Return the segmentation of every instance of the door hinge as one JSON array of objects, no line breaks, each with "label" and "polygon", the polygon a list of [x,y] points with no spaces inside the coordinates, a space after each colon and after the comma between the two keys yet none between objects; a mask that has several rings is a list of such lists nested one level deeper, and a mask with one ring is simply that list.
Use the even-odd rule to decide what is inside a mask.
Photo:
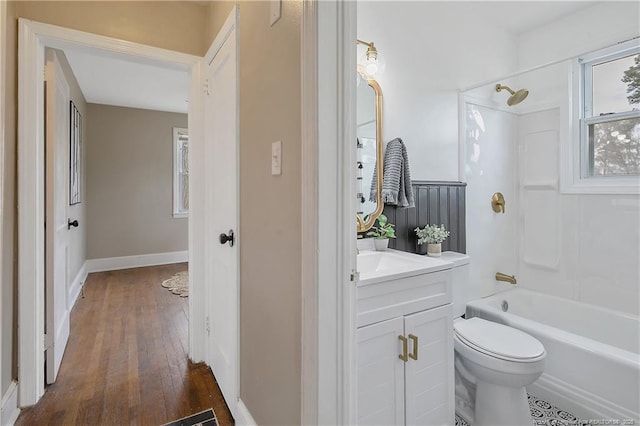
[{"label": "door hinge", "polygon": [[203,93],[207,95],[210,95],[209,88],[209,79],[205,79],[203,85]]},{"label": "door hinge", "polygon": [[43,350],[48,350],[51,346],[50,342],[49,341],[49,336],[46,332],[43,337],[44,337],[43,342]]},{"label": "door hinge", "polygon": [[210,334],[210,320],[209,316],[206,316],[205,321],[205,327],[207,334]]},{"label": "door hinge", "polygon": [[359,272],[355,271],[352,271],[351,275],[350,273],[350,282],[356,283],[360,280],[360,276]]}]

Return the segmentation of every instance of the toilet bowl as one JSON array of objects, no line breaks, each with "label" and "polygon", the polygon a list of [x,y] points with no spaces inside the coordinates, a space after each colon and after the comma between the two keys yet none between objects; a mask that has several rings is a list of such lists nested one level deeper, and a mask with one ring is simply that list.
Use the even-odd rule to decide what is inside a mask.
[{"label": "toilet bowl", "polygon": [[[543,345],[535,338],[519,330],[500,324],[478,318],[458,319],[454,322],[454,347],[457,373],[460,377],[459,383],[466,387],[468,399],[474,397],[473,401],[457,401],[457,406],[466,407],[460,414],[472,425],[531,425],[531,419],[525,387],[535,381],[544,371],[546,353]],[[456,392],[457,398],[464,398],[464,393]]]},{"label": "toilet bowl", "polygon": [[541,342],[524,332],[507,326],[479,318],[460,318],[465,314],[467,301],[471,300],[470,294],[469,259],[467,255],[451,252],[443,252],[441,258],[453,263],[453,278],[452,293],[454,316],[455,394],[456,404],[456,413],[465,419],[470,425],[525,425],[530,426],[532,422],[525,387],[535,381],[544,371],[546,354],[545,349]]}]

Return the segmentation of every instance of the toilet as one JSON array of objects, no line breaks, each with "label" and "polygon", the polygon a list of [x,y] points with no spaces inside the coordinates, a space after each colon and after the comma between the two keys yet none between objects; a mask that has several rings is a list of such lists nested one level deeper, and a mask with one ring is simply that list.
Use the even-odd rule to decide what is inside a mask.
[{"label": "toilet", "polygon": [[535,381],[544,371],[546,354],[545,349],[541,342],[524,332],[505,325],[475,317],[464,319],[466,304],[469,299],[469,256],[446,251],[440,258],[454,263],[452,292],[454,315],[455,389],[456,413],[471,425],[531,425],[532,423],[525,387]]}]

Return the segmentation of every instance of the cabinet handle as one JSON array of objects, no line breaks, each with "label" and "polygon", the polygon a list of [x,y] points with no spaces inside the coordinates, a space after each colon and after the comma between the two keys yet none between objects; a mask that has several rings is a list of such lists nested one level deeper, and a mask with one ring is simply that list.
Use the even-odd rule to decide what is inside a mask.
[{"label": "cabinet handle", "polygon": [[408,355],[408,357],[413,359],[414,360],[418,360],[418,337],[412,334],[407,335],[409,336],[409,337],[412,341],[413,345],[413,349],[412,353]]},{"label": "cabinet handle", "polygon": [[401,335],[397,336],[402,343],[402,354],[399,355],[399,359],[400,359],[405,362],[409,361],[408,360],[408,341],[406,337]]}]

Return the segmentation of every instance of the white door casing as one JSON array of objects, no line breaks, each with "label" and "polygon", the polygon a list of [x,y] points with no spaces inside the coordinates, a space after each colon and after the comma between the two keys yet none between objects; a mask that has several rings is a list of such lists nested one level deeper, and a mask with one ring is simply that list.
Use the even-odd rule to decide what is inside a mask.
[{"label": "white door casing", "polygon": [[[18,332],[18,393],[19,405],[23,407],[35,404],[44,392],[44,366],[45,283],[45,244],[44,219],[45,215],[44,160],[44,93],[43,89],[45,48],[49,47],[62,50],[70,48],[96,50],[119,57],[126,56],[138,61],[143,61],[184,70],[190,73],[191,79],[189,98],[189,126],[195,145],[201,137],[202,118],[197,109],[201,104],[200,65],[202,58],[196,56],[55,26],[31,21],[21,18],[18,24],[18,96],[20,100],[18,114],[18,319],[20,325]],[[204,287],[202,281],[190,279],[189,320],[189,357],[197,362],[204,360]],[[202,276],[203,262],[192,262],[192,248],[201,238],[201,227],[189,220],[190,269],[194,276]]]},{"label": "white door casing", "polygon": [[[216,37],[205,58],[206,64],[204,73],[204,151],[205,177],[205,214],[208,219],[206,226],[205,273],[208,344],[207,361],[213,371],[227,404],[236,419],[237,414],[239,371],[239,283],[238,204],[239,200],[238,173],[238,144],[239,140],[238,113],[237,18],[237,7],[234,7],[223,27]],[[222,234],[231,235],[232,231],[234,236],[233,244],[219,240]]]},{"label": "white door casing", "polygon": [[46,191],[45,234],[46,248],[45,252],[46,266],[45,278],[46,346],[46,382],[50,384],[55,382],[70,333],[68,295],[68,225],[69,133],[70,90],[57,55],[53,50],[48,50],[45,69],[46,91],[46,111],[45,115],[46,125],[46,160],[45,169]]}]

